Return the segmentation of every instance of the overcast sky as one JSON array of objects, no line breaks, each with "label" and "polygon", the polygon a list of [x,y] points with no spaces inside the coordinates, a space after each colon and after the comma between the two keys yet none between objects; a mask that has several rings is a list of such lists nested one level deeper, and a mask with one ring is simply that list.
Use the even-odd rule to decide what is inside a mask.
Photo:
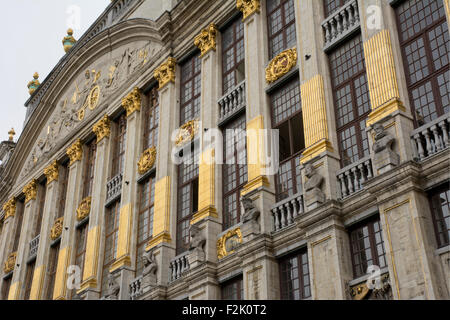
[{"label": "overcast sky", "polygon": [[7,132],[13,127],[16,131],[15,142],[21,133],[26,110],[24,104],[29,97],[27,86],[28,82],[32,80],[34,72],[38,72],[41,83],[64,54],[62,40],[69,26],[74,29],[74,36],[77,40],[105,9],[111,0],[15,0],[13,1],[2,1],[2,10],[3,14],[0,20],[0,37],[1,41],[0,60],[0,141],[7,140],[8,136]]}]

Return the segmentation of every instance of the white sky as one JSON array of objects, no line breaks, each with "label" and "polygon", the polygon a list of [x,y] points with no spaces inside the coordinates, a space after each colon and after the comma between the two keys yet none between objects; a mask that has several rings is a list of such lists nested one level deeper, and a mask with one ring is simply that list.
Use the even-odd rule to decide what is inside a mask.
[{"label": "white sky", "polygon": [[[8,136],[7,132],[13,127],[16,131],[15,142],[21,133],[26,111],[24,104],[29,97],[27,85],[33,77],[34,72],[38,72],[41,83],[65,53],[62,44],[62,40],[69,26],[74,29],[74,36],[77,40],[97,18],[109,4],[111,0],[16,0],[12,1],[2,1],[2,17],[0,21],[0,135],[0,141],[7,140]],[[77,21],[73,5],[80,9],[79,26],[73,24]]]}]

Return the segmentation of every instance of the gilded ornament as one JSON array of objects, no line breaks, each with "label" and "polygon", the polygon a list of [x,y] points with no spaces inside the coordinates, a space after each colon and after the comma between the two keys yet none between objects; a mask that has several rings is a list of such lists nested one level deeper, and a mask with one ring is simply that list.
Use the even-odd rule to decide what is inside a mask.
[{"label": "gilded ornament", "polygon": [[351,296],[352,296],[354,300],[360,300],[364,299],[369,292],[369,288],[368,288],[366,283],[362,283],[364,284],[361,284],[351,288]]},{"label": "gilded ornament", "polygon": [[76,211],[77,213],[77,220],[80,221],[87,217],[90,213],[92,197],[87,197],[87,198],[83,199]]},{"label": "gilded ornament", "polygon": [[44,173],[47,179],[47,184],[49,184],[53,181],[59,180],[58,179],[59,172],[58,169],[58,164],[56,160],[54,161],[53,161],[51,165],[44,169]]},{"label": "gilded ornament", "polygon": [[110,133],[110,121],[107,115],[104,116],[104,117],[93,126],[93,132],[96,134],[97,138],[97,143],[101,141],[103,138],[108,137],[109,137]]},{"label": "gilded ornament", "polygon": [[156,149],[154,146],[144,151],[138,162],[138,171],[140,175],[144,174],[150,170],[153,166],[155,162],[156,156]]},{"label": "gilded ornament", "polygon": [[61,236],[63,228],[63,222],[64,218],[63,217],[59,217],[61,218],[56,219],[52,227],[50,232],[50,236],[51,240],[55,240],[59,238]]},{"label": "gilded ornament", "polygon": [[126,111],[126,113],[127,117],[136,111],[140,111],[141,105],[141,94],[139,88],[136,87],[125,97],[122,100],[122,106]]},{"label": "gilded ornament", "polygon": [[235,252],[235,248],[242,243],[242,235],[240,227],[229,231],[219,239],[217,241],[217,249],[218,259],[221,259]]},{"label": "gilded ornament", "polygon": [[9,141],[13,141],[15,133],[14,128],[12,128],[8,133],[9,137]]},{"label": "gilded ornament", "polygon": [[280,78],[287,73],[296,65],[297,61],[297,51],[294,47],[293,49],[289,49],[282,52],[275,57],[271,61],[266,69],[266,79],[267,83],[271,83],[275,81]]},{"label": "gilded ornament", "polygon": [[178,148],[188,142],[193,140],[199,129],[199,121],[197,120],[191,120],[186,123],[179,128],[179,131],[177,136],[176,137],[175,144]]},{"label": "gilded ornament", "polygon": [[216,50],[216,42],[217,28],[215,24],[211,23],[208,28],[202,30],[200,34],[199,35],[195,37],[194,42],[195,46],[196,46],[201,50],[201,54],[200,57],[203,57],[208,51],[212,50]]},{"label": "gilded ornament", "polygon": [[29,90],[29,94],[32,95],[40,85],[40,82],[38,81],[39,75],[37,72],[33,75],[34,80],[30,81],[27,86]]},{"label": "gilded ornament", "polygon": [[17,252],[12,252],[7,258],[4,264],[4,270],[3,268],[4,274],[6,274],[14,270],[16,258],[17,258]]},{"label": "gilded ornament", "polygon": [[240,10],[243,14],[243,20],[247,19],[250,16],[254,13],[259,13],[260,11],[260,0],[237,0],[236,2],[236,6],[238,10]]},{"label": "gilded ornament", "polygon": [[64,49],[66,53],[71,49],[76,42],[77,41],[73,36],[73,31],[72,29],[68,29],[67,32],[67,36],[64,37],[62,41]]},{"label": "gilded ornament", "polygon": [[162,89],[167,83],[171,82],[175,82],[175,71],[176,61],[173,57],[169,57],[167,61],[163,63],[160,67],[156,69],[154,73],[154,77],[158,80],[159,84],[159,89]]},{"label": "gilded ornament", "polygon": [[16,200],[13,198],[12,198],[3,205],[3,211],[5,212],[5,216],[4,218],[5,220],[10,217],[12,217],[15,215],[16,207]]},{"label": "gilded ornament", "polygon": [[97,106],[99,102],[100,93],[100,89],[99,85],[95,85],[91,90],[88,96],[86,103],[90,110],[94,110]]},{"label": "gilded ornament", "polygon": [[35,179],[34,179],[26,185],[23,189],[23,193],[25,194],[25,203],[29,202],[30,200],[34,200],[36,199],[37,189],[37,184]]},{"label": "gilded ornament", "polygon": [[66,152],[70,159],[70,165],[71,165],[77,161],[80,161],[82,158],[82,152],[83,152],[82,148],[82,144],[80,139],[78,139],[73,145],[68,148],[67,152]]}]

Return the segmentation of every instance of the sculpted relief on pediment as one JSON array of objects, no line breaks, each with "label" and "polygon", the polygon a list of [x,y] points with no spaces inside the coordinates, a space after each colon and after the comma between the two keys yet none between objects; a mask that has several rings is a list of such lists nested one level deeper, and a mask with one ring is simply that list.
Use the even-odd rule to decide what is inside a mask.
[{"label": "sculpted relief on pediment", "polygon": [[38,165],[42,162],[48,160],[55,150],[55,146],[77,127],[77,125],[85,120],[88,115],[92,112],[111,94],[116,91],[136,72],[144,68],[150,59],[162,47],[158,44],[153,42],[143,42],[139,44],[134,43],[131,47],[127,46],[115,50],[106,57],[100,58],[81,74],[76,77],[70,87],[61,97],[49,121],[35,143],[31,153],[27,159],[19,177],[19,182]]}]

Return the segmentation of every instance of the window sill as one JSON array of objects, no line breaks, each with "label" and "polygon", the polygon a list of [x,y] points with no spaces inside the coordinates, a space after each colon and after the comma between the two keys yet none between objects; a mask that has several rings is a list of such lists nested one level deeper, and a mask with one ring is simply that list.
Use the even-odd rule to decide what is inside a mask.
[{"label": "window sill", "polygon": [[[369,278],[370,275],[368,274],[365,275],[360,277],[349,281],[349,285],[350,287],[356,285],[357,285],[365,281]],[[382,275],[389,272],[388,267],[385,267],[380,270],[380,275]]]}]

